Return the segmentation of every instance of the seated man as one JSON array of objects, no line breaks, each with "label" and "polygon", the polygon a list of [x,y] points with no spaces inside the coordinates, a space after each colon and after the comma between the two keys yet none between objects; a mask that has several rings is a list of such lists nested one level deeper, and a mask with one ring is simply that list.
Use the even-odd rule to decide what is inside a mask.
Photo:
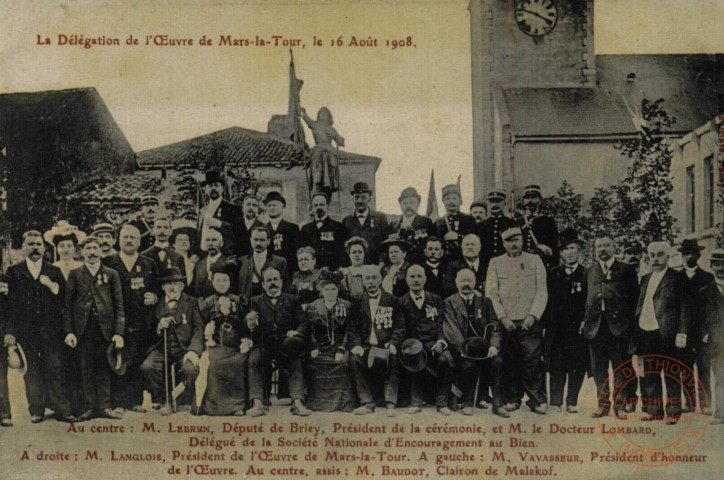
[{"label": "seated man", "polygon": [[301,355],[291,355],[285,345],[290,337],[298,337],[305,345],[308,340],[308,322],[299,300],[296,296],[282,292],[283,281],[281,272],[273,266],[269,266],[261,272],[262,285],[264,290],[263,294],[253,297],[251,301],[250,311],[246,316],[243,345],[248,345],[242,351],[251,351],[249,375],[250,398],[253,404],[248,413],[252,417],[267,415],[273,370],[272,361],[276,363],[277,367],[288,376],[289,390],[293,403],[291,410],[293,415],[308,416],[313,412],[304,405],[305,389]]},{"label": "seated man", "polygon": [[[156,341],[152,344],[140,368],[151,392],[153,401],[157,403],[165,396],[164,347],[164,336],[166,336],[166,348],[168,365],[175,365],[180,373],[187,388],[194,384],[199,370],[199,357],[203,351],[202,334],[203,326],[197,300],[183,292],[185,285],[185,277],[176,266],[163,270],[159,279],[164,294],[150,312],[148,323],[150,329],[149,336],[155,336]],[[170,407],[167,402],[161,410],[161,415],[169,415]]]},{"label": "seated man", "polygon": [[[442,321],[443,301],[439,296],[425,290],[426,281],[425,270],[421,265],[412,265],[407,269],[406,280],[410,291],[400,299],[400,305],[405,321],[407,332],[407,338],[412,338],[420,340],[425,348],[428,360],[428,364],[436,375],[436,405],[437,411],[444,415],[450,415],[452,411],[448,407],[448,393],[451,387],[451,375],[449,370],[454,364],[442,331]],[[424,369],[412,375],[410,415],[419,413],[424,402],[424,385],[429,379]]]},{"label": "seated man", "polygon": [[[475,273],[469,269],[463,269],[456,274],[457,293],[447,298],[443,305],[443,333],[451,348],[459,374],[459,386],[463,392],[463,415],[472,415],[475,398],[475,385],[481,365],[479,361],[485,361],[483,367],[487,374],[487,382],[493,389],[493,413],[505,418],[510,416],[503,406],[503,398],[501,384],[502,359],[499,355],[502,341],[502,332],[490,300],[474,293],[476,278]],[[489,346],[487,354],[480,357],[469,355],[464,345],[466,340],[476,337],[485,338],[489,336]]]},{"label": "seated man", "polygon": [[388,364],[384,373],[385,387],[385,399],[388,417],[394,417],[398,394],[399,380],[399,366],[397,356],[397,349],[404,336],[405,330],[404,319],[397,300],[394,296],[381,290],[381,275],[379,267],[374,265],[366,265],[363,270],[364,296],[357,306],[349,331],[349,344],[352,354],[351,363],[353,378],[361,404],[353,413],[360,415],[370,414],[374,411],[375,405],[370,385],[373,369],[369,367],[368,358],[371,348],[389,349]]}]

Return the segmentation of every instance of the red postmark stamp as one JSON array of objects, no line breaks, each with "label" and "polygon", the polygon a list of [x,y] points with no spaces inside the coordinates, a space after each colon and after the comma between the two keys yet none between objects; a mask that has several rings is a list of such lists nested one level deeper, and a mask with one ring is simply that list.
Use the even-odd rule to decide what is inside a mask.
[{"label": "red postmark stamp", "polygon": [[[635,368],[631,359],[621,365],[610,374],[609,379],[613,381],[613,399],[625,398],[624,392],[631,388],[631,383],[642,380],[642,396],[640,408],[637,413],[627,413],[623,419],[615,415],[599,419],[599,426],[602,436],[618,457],[628,462],[647,467],[659,467],[681,462],[697,462],[693,452],[704,436],[709,423],[709,417],[696,412],[696,395],[700,400],[700,408],[710,408],[709,399],[700,381],[692,369],[677,359],[661,355],[644,355],[639,357],[639,367]],[[650,382],[660,382],[661,398],[648,398],[643,393],[644,380],[637,375],[637,370]],[[680,414],[682,396],[690,407],[690,413]],[[668,381],[670,387],[677,386],[673,394],[665,387]]]}]

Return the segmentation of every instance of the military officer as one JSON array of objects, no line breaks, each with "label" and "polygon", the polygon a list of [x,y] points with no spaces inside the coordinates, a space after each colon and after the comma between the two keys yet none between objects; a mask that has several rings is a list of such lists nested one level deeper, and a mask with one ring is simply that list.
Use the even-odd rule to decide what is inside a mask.
[{"label": "military officer", "polygon": [[539,207],[542,200],[542,191],[540,186],[536,185],[529,185],[524,188],[523,202],[525,210],[523,214],[517,218],[518,225],[520,226],[523,233],[524,241],[524,251],[531,253],[540,254],[544,264],[551,266],[557,266],[559,262],[558,239],[558,231],[555,221],[552,217],[545,215],[539,214]]},{"label": "military officer", "polygon": [[154,244],[155,240],[153,233],[153,224],[159,209],[160,202],[157,195],[149,194],[145,194],[141,196],[141,213],[138,218],[130,223],[138,229],[141,235],[141,242],[139,251],[143,251],[149,248]]},{"label": "military officer", "polygon": [[483,265],[486,270],[491,259],[505,253],[501,236],[502,232],[515,225],[514,220],[505,215],[504,211],[506,202],[506,194],[501,191],[490,191],[487,196],[487,201],[489,208],[490,216],[480,223],[476,225],[475,233],[480,237],[482,245],[481,254],[481,258]]}]

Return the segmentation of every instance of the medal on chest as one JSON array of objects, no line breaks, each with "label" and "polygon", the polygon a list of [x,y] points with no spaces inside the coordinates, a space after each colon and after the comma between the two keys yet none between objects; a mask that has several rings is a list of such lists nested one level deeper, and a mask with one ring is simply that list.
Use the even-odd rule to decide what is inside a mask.
[{"label": "medal on chest", "polygon": [[276,233],[278,234],[275,234],[273,242],[275,250],[279,251],[280,250],[282,249],[283,237],[284,236],[280,233]]},{"label": "medal on chest", "polygon": [[6,296],[9,292],[9,286],[7,282],[0,282],[0,294],[5,294]]},{"label": "medal on chest", "polygon": [[375,327],[379,329],[388,329],[392,327],[392,318],[393,308],[380,306],[377,310],[375,317]]},{"label": "medal on chest", "polygon": [[132,290],[136,290],[145,288],[145,282],[144,277],[132,277],[131,280],[131,288]]},{"label": "medal on chest", "polygon": [[326,241],[333,242],[334,240],[334,232],[330,231],[325,231],[327,232],[321,232],[320,237],[321,241]]}]

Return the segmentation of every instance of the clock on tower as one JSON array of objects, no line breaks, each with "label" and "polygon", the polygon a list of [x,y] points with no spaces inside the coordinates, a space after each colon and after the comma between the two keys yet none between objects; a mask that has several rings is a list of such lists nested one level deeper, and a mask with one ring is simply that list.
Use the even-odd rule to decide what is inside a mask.
[{"label": "clock on tower", "polygon": [[558,11],[555,3],[551,0],[521,0],[516,4],[515,11],[515,17],[517,25],[522,32],[533,37],[539,37],[551,32],[556,25],[558,17]]}]

